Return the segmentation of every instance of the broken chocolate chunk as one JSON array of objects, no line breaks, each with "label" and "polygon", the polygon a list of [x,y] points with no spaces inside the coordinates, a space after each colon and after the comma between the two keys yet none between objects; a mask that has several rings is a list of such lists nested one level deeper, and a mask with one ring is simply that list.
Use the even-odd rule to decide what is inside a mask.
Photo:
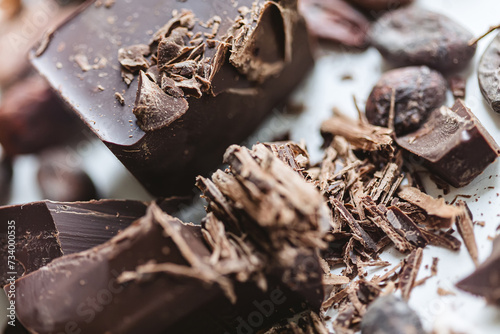
[{"label": "broken chocolate chunk", "polygon": [[391,294],[387,296],[382,296],[378,298],[368,307],[361,324],[361,333],[364,334],[399,334],[404,333],[421,334],[425,334],[422,324],[419,317],[415,311],[411,309],[407,303]]},{"label": "broken chocolate chunk", "polygon": [[441,14],[415,7],[410,7],[387,12],[372,26],[371,37],[372,44],[378,49],[385,59],[397,66],[426,65],[437,70],[444,72],[461,70],[467,66],[474,55],[476,50],[476,45],[469,45],[469,41],[473,38],[472,33],[451,19]]},{"label": "broken chocolate chunk", "polygon": [[133,112],[137,118],[137,122],[143,131],[151,131],[160,129],[168,126],[182,116],[189,109],[188,102],[183,97],[174,97],[166,93],[156,84],[150,80],[142,70],[139,77],[139,85],[135,105]]},{"label": "broken chocolate chunk", "polygon": [[[145,213],[146,207],[145,203],[134,201],[110,200],[70,203],[46,201],[0,208],[1,228],[0,238],[2,245],[2,256],[7,259],[7,233],[12,229],[7,226],[15,226],[16,272],[16,277],[22,277],[46,265],[56,258],[66,255],[76,253],[99,245],[116,235]],[[0,282],[2,286],[6,284],[7,272],[14,271],[6,269],[7,261],[0,265],[2,274]]]},{"label": "broken chocolate chunk", "polygon": [[500,82],[500,75],[497,70],[500,66],[500,34],[498,34],[492,41],[482,56],[478,68],[478,78],[481,91],[484,97],[488,103],[495,112],[500,113],[500,93],[498,89]]},{"label": "broken chocolate chunk", "polygon": [[500,236],[497,236],[494,240],[492,253],[488,259],[478,267],[474,273],[457,283],[458,288],[476,295],[485,297],[487,301],[500,307]]},{"label": "broken chocolate chunk", "polygon": [[451,110],[445,107],[434,110],[427,121],[416,131],[405,136],[397,138],[398,145],[414,155],[413,156],[422,161],[424,165],[454,187],[461,187],[467,185],[500,156],[500,148],[472,112],[467,108],[462,100],[457,100]]},{"label": "broken chocolate chunk", "polygon": [[133,73],[141,70],[145,71],[149,68],[149,64],[145,56],[148,56],[150,53],[150,49],[148,45],[143,44],[140,44],[118,49],[118,60],[122,66],[128,70]]},{"label": "broken chocolate chunk", "polygon": [[[436,108],[442,106],[446,99],[447,84],[443,76],[438,72],[432,70],[425,66],[418,67],[409,67],[392,70],[383,74],[381,78],[373,89],[366,103],[366,116],[368,121],[372,124],[395,129],[396,134],[400,136],[418,129],[427,119],[430,113]],[[394,122],[389,124],[390,119]],[[392,107],[393,117],[391,114]]]}]

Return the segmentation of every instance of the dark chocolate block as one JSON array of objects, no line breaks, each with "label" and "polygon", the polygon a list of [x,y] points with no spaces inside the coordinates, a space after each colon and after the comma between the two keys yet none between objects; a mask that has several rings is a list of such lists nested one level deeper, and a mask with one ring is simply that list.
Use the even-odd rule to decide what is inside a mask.
[{"label": "dark chocolate block", "polygon": [[[33,64],[109,148],[153,195],[165,196],[171,193],[188,193],[197,174],[206,172],[216,167],[229,144],[240,142],[252,132],[273,107],[279,104],[304,76],[313,63],[305,24],[297,12],[296,1],[261,1],[245,0],[234,2],[221,0],[211,1],[142,0],[138,1],[117,1],[111,8],[90,6],[60,28],[37,50],[32,58]],[[156,34],[153,38],[160,42],[159,53],[143,58],[144,48],[130,46],[149,43],[153,33],[163,26],[163,36],[170,36],[171,30],[165,25],[173,16],[178,17],[184,13],[191,18],[183,23],[174,19],[173,26],[185,25],[193,28],[187,32],[194,38],[184,43],[201,43],[205,56],[192,58],[205,75],[197,81],[185,80],[181,91],[172,88],[171,78],[178,79],[188,67],[168,67],[170,78],[157,81],[170,94],[177,94],[186,100],[189,109],[169,110],[163,105],[152,111],[171,112],[175,115],[158,126],[147,127],[141,118],[142,131],[133,112],[139,80],[121,67],[118,58],[119,48],[121,62],[129,70],[147,69],[149,63],[148,77],[157,80],[153,57],[162,62],[180,49]],[[152,95],[151,101],[165,101],[165,96]],[[126,80],[133,80],[129,87],[122,77],[122,70]],[[234,24],[241,14],[245,19]],[[143,109],[136,109],[136,114],[142,115]]]},{"label": "dark chocolate block", "polygon": [[[5,286],[8,277],[12,276],[19,277],[26,275],[49,263],[54,259],[62,256],[83,251],[101,244],[105,242],[127,227],[134,221],[144,215],[146,211],[146,204],[138,201],[104,200],[100,201],[68,203],[46,201],[0,208],[0,219],[1,223],[0,238],[2,258],[7,259],[0,264],[0,270],[2,274],[0,283]],[[8,238],[9,234],[15,234],[15,263],[12,269],[7,262],[8,248]]]},{"label": "dark chocolate block", "polygon": [[485,297],[487,301],[500,307],[500,236],[497,236],[494,241],[492,253],[490,257],[483,263],[470,275],[457,283],[457,287],[472,294]]},{"label": "dark chocolate block", "polygon": [[500,156],[500,148],[471,111],[467,108],[462,100],[458,100],[451,109],[444,107],[434,110],[428,119],[419,130],[405,136],[396,139],[398,145],[422,160],[424,165],[454,187],[461,187],[467,185]]},{"label": "dark chocolate block", "polygon": [[[226,266],[223,260],[214,265],[213,256],[203,240],[201,227],[184,223],[162,212],[157,206],[153,204],[145,217],[137,221],[119,235],[102,245],[84,252],[63,257],[55,260],[47,266],[16,281],[17,296],[16,301],[18,318],[27,329],[40,334],[79,330],[83,333],[169,333],[173,334],[198,333],[218,334],[225,333],[237,334],[248,329],[256,331],[312,305],[317,310],[322,299],[321,284],[304,284],[303,289],[297,292],[282,282],[283,268],[268,268],[265,273],[265,287],[258,284],[262,277],[246,278],[230,274],[238,268]],[[318,259],[311,257],[299,257],[290,265],[301,268]],[[318,297],[309,303],[307,296]],[[319,265],[311,269],[321,270]],[[44,317],[37,316],[43,311]]]}]

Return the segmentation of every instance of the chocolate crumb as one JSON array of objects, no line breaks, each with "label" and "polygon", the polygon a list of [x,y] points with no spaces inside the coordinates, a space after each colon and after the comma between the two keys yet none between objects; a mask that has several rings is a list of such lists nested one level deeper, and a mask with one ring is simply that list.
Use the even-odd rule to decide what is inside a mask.
[{"label": "chocolate crumb", "polygon": [[444,296],[454,296],[457,294],[453,292],[440,287],[438,287],[437,292],[438,295],[443,297]]},{"label": "chocolate crumb", "polygon": [[115,98],[122,106],[125,105],[125,100],[122,94],[118,92],[115,92],[114,96]]}]

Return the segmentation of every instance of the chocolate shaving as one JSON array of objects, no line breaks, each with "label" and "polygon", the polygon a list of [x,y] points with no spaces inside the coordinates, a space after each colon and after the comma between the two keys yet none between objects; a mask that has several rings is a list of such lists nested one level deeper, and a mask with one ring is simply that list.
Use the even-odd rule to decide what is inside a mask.
[{"label": "chocolate shaving", "polygon": [[389,129],[371,125],[367,123],[360,123],[353,120],[337,111],[335,116],[323,122],[321,126],[321,131],[323,135],[328,134],[334,136],[342,136],[352,145],[356,148],[367,151],[381,151],[388,150],[390,153],[393,149],[392,145],[393,143],[392,137],[393,131]]},{"label": "chocolate shaving", "polygon": [[457,238],[453,237],[450,233],[439,231],[437,233],[433,233],[422,228],[422,232],[427,239],[429,240],[429,244],[432,245],[442,247],[449,249],[453,251],[458,251],[461,246],[461,242]]},{"label": "chocolate shaving", "polygon": [[118,92],[115,92],[114,96],[115,98],[122,106],[125,105],[125,100],[123,96],[123,95]]},{"label": "chocolate shaving", "polygon": [[376,245],[372,238],[363,230],[359,224],[352,215],[341,202],[336,199],[332,199],[332,203],[339,212],[343,219],[349,226],[353,233],[358,236],[357,240],[361,242],[364,246],[373,251],[377,250],[376,249]]},{"label": "chocolate shaving", "polygon": [[387,219],[389,222],[396,230],[399,233],[414,246],[418,248],[422,248],[426,246],[429,242],[419,227],[406,215],[397,207],[389,207],[387,213]]},{"label": "chocolate shaving", "polygon": [[83,54],[78,54],[74,56],[74,59],[77,64],[81,69],[84,72],[86,72],[92,69],[92,67],[89,63],[87,56]]},{"label": "chocolate shaving", "polygon": [[448,205],[445,203],[443,198],[436,199],[428,195],[413,187],[403,187],[397,196],[406,201],[423,209],[430,216],[432,216],[437,219],[433,221],[431,225],[443,228],[451,227],[456,220],[456,217],[462,212],[459,208]]},{"label": "chocolate shaving", "polygon": [[478,254],[478,249],[475,237],[474,231],[474,227],[472,214],[470,210],[465,202],[460,199],[457,203],[458,207],[462,210],[461,214],[457,216],[456,224],[457,230],[460,235],[464,241],[464,243],[476,267],[479,265]]},{"label": "chocolate shaving", "polygon": [[422,248],[417,248],[405,258],[404,263],[401,270],[400,278],[398,286],[401,291],[402,296],[405,301],[409,300],[411,293],[415,285],[416,278],[418,274],[422,260],[422,256],[423,252]]}]

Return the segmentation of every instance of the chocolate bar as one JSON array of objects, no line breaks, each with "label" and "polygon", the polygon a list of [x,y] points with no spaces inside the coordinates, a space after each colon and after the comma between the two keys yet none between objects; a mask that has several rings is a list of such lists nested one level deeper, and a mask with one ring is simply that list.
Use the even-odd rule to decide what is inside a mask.
[{"label": "chocolate bar", "polygon": [[[203,240],[201,226],[185,224],[163,213],[157,206],[153,205],[146,216],[106,243],[91,250],[57,259],[45,267],[16,281],[16,292],[17,317],[28,330],[39,333],[61,332],[70,328],[87,333],[111,332],[132,333],[142,332],[157,333],[237,333],[238,328],[265,328],[279,319],[285,318],[314,304],[319,310],[321,284],[305,285],[301,291],[295,291],[281,281],[282,269],[277,267],[266,272],[265,286],[260,286],[250,278],[245,282],[240,281],[244,278],[231,279],[232,274],[225,276],[220,273],[232,269],[221,262],[216,266],[209,265],[210,252]],[[315,262],[312,257],[295,258],[294,266],[302,267]],[[317,297],[308,304],[307,296]],[[43,309],[44,317],[36,316]],[[72,298],[67,298],[69,290]]]},{"label": "chocolate bar", "polygon": [[264,1],[242,0],[236,5],[229,1],[201,1],[147,0],[130,2],[118,1],[111,6],[90,5],[78,15],[67,22],[41,43],[32,56],[32,63],[108,147],[152,194],[160,196],[190,192],[195,175],[214,169],[228,145],[243,140],[253,131],[270,110],[282,101],[304,76],[313,63],[305,24],[297,12],[296,1]]},{"label": "chocolate bar", "polygon": [[83,251],[103,243],[127,227],[146,212],[146,204],[136,201],[108,200],[100,201],[67,203],[46,201],[0,208],[1,231],[0,239],[3,258],[7,259],[10,234],[15,236],[15,259],[12,264],[4,260],[0,265],[2,286],[7,283],[7,278],[13,275],[17,278],[30,273],[49,263],[54,259],[62,256]]},{"label": "chocolate bar", "polygon": [[[198,183],[210,201],[210,211],[199,226],[183,223],[165,213],[155,204],[151,205],[146,215],[106,243],[86,251],[61,257],[15,282],[16,292],[17,317],[28,330],[38,333],[49,333],[73,330],[89,333],[117,332],[124,333],[235,333],[257,331],[271,327],[274,323],[307,310],[318,312],[324,297],[322,282],[324,274],[318,258],[318,249],[324,246],[323,237],[328,227],[328,211],[321,195],[298,174],[288,167],[262,144],[251,150],[234,146],[227,151],[225,160],[232,167],[232,174],[217,171],[211,180],[200,178]],[[224,184],[240,179],[242,189],[253,188],[253,196],[244,198],[237,187],[224,188]],[[300,188],[308,199],[307,204],[295,198]],[[275,204],[274,211],[268,209],[271,202]],[[252,177],[248,178],[248,167],[252,170]],[[280,186],[285,178],[289,183],[285,186]],[[242,200],[235,204],[233,195]]]},{"label": "chocolate bar", "polygon": [[450,109],[443,107],[432,112],[428,120],[415,132],[396,139],[397,144],[412,154],[428,168],[454,187],[461,187],[467,185],[500,156],[500,148],[472,112],[467,108],[462,100],[457,100],[454,106]]},{"label": "chocolate bar", "polygon": [[500,306],[500,238],[498,235],[494,240],[492,253],[489,258],[476,269],[473,273],[456,284],[458,288],[476,295],[485,297],[489,303]]}]

